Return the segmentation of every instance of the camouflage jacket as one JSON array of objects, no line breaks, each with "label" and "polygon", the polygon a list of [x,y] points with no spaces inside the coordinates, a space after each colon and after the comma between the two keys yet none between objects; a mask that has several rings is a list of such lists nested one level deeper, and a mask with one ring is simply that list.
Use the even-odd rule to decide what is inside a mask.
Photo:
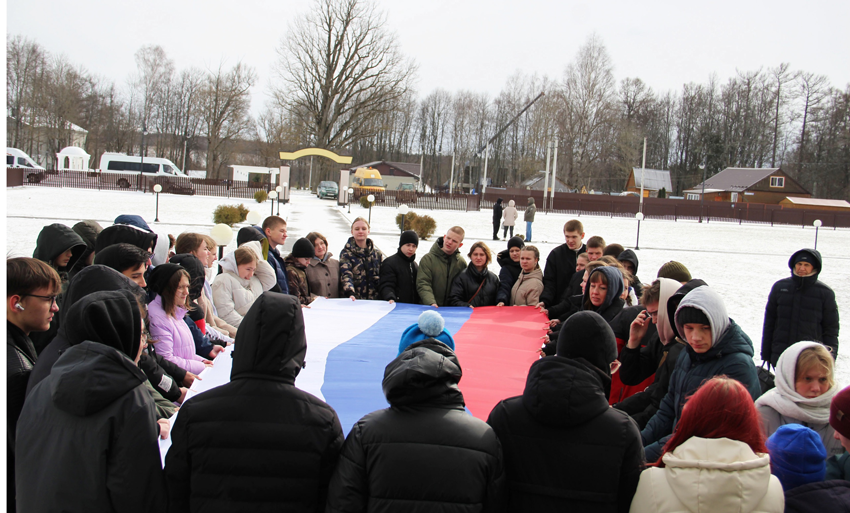
[{"label": "camouflage jacket", "polygon": [[305,267],[300,266],[292,255],[288,255],[284,260],[286,270],[286,274],[289,290],[289,294],[296,296],[302,305],[306,305],[311,303],[315,299],[315,295],[311,293],[307,279]]},{"label": "camouflage jacket", "polygon": [[359,248],[351,236],[340,254],[340,279],[343,296],[353,296],[358,299],[379,299],[378,295],[381,265],[384,257],[381,251],[375,247],[371,239],[367,239],[366,248]]}]

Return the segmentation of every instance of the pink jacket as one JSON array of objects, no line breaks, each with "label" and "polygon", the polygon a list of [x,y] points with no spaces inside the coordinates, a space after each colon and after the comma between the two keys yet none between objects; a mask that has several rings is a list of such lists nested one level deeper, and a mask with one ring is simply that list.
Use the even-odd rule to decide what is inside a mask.
[{"label": "pink jacket", "polygon": [[156,352],[165,359],[194,374],[200,374],[205,368],[202,357],[195,354],[195,344],[190,330],[183,319],[188,310],[178,307],[175,312],[175,318],[166,314],[162,306],[161,296],[157,295],[148,305],[149,329],[152,338],[155,342]]}]

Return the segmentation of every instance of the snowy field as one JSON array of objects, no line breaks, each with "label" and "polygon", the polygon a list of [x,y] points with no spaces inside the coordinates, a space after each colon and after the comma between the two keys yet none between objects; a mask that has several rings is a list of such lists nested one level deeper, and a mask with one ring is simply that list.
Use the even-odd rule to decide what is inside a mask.
[{"label": "snowy field", "polygon": [[[753,340],[758,356],[765,303],[772,283],[789,275],[788,260],[793,251],[814,245],[815,231],[813,227],[760,225],[713,222],[646,220],[641,223],[638,277],[645,283],[651,283],[662,264],[670,260],[680,261],[688,267],[693,277],[703,279],[725,299],[729,314]],[[270,211],[270,203],[258,204],[253,200],[231,200],[215,197],[160,195],[159,223],[152,222],[155,212],[155,195],[136,192],[84,190],[67,188],[23,187],[7,189],[6,250],[9,256],[31,256],[41,227],[56,222],[71,226],[82,219],[94,219],[106,228],[120,214],[140,214],[157,233],[177,235],[184,231],[208,232],[213,225],[212,213],[217,204],[242,204],[266,217]],[[287,254],[294,241],[312,231],[319,231],[329,240],[331,252],[337,256],[348,238],[350,223],[356,216],[369,217],[369,211],[356,204],[351,206],[351,212],[336,206],[336,200],[320,200],[307,192],[293,191],[290,204],[281,206],[280,215],[287,219],[289,235],[282,253]],[[850,230],[820,229],[817,246],[825,261],[820,279],[834,289],[845,327],[840,334],[837,380],[842,387],[850,384],[850,328],[846,327],[850,314]],[[506,248],[506,241],[492,241],[491,211],[470,212],[421,210],[413,206],[410,211],[429,215],[437,221],[437,231],[431,240],[420,242],[417,261],[428,252],[435,239],[453,225],[461,225],[466,231],[465,247],[478,240],[484,240],[495,253]],[[619,243],[628,248],[635,248],[637,220],[581,215],[587,237],[600,234],[608,243]],[[564,223],[575,216],[537,213],[532,242],[540,251],[542,265],[550,251],[564,242],[562,232]],[[387,257],[396,251],[399,231],[394,222],[396,210],[375,206],[372,210],[372,238]],[[515,234],[525,233],[525,224],[518,221]],[[235,238],[224,251],[235,249]],[[489,267],[498,274],[498,263]]]}]

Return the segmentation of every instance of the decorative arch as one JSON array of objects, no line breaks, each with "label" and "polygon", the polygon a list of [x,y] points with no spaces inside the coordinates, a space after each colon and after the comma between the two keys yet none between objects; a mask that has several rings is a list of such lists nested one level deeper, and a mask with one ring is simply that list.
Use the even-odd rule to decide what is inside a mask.
[{"label": "decorative arch", "polygon": [[302,157],[309,156],[318,156],[327,158],[339,164],[352,164],[353,156],[342,156],[328,150],[319,148],[305,148],[294,152],[280,152],[279,155],[281,160],[296,160]]}]

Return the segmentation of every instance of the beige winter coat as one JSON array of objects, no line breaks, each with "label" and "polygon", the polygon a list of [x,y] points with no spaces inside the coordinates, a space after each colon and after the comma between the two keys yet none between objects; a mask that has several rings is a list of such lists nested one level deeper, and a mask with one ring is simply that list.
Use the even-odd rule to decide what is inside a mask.
[{"label": "beige winter coat", "polygon": [[222,333],[232,338],[235,338],[237,328],[227,323],[222,319],[214,315],[212,305],[204,293],[202,294],[197,301],[198,305],[203,309],[207,329],[216,329]]},{"label": "beige winter coat", "polygon": [[260,241],[252,241],[241,245],[251,249],[258,256],[258,264],[253,276],[250,280],[245,280],[239,277],[235,254],[231,252],[221,259],[220,264],[224,272],[216,277],[212,285],[213,300],[220,318],[229,324],[238,328],[244,316],[248,311],[253,303],[263,292],[271,289],[277,283],[275,271],[262,255],[262,247]]},{"label": "beige winter coat", "polygon": [[771,475],[769,458],[767,454],[755,454],[746,443],[725,438],[711,439],[692,437],[662,458],[666,468],[648,468],[641,475],[636,493],[632,501],[630,511],[659,513],[676,512],[783,512],[785,500],[782,487],[777,477]]},{"label": "beige winter coat", "polygon": [[515,206],[514,200],[510,200],[508,207],[504,208],[503,213],[503,226],[515,226],[515,223],[518,217],[518,212]]},{"label": "beige winter coat", "polygon": [[543,281],[543,271],[538,267],[528,273],[522,272],[521,271],[511,290],[511,306],[533,306],[538,304],[540,296],[544,288]]}]

